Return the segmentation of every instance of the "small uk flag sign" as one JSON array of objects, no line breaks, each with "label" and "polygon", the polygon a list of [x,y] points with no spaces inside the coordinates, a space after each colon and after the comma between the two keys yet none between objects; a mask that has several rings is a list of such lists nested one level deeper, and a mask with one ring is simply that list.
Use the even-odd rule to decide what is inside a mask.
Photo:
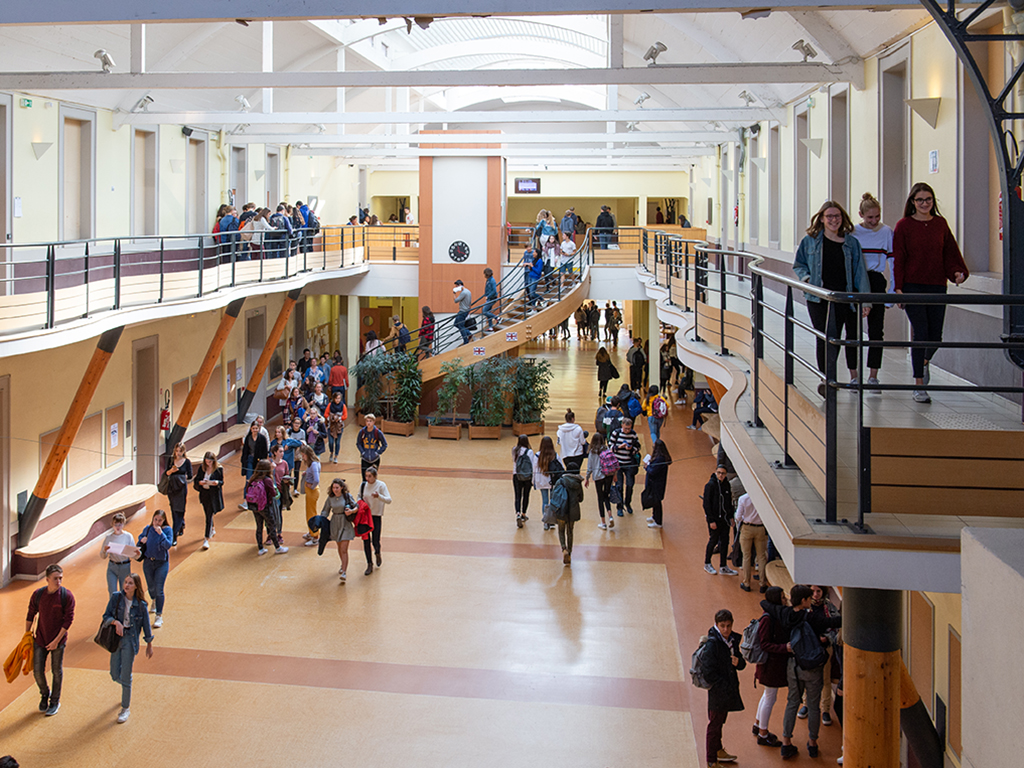
[{"label": "small uk flag sign", "polygon": [[473,352],[474,356],[485,356],[485,347],[474,347]]},{"label": "small uk flag sign", "polygon": [[506,342],[518,342],[518,332],[506,332]]}]

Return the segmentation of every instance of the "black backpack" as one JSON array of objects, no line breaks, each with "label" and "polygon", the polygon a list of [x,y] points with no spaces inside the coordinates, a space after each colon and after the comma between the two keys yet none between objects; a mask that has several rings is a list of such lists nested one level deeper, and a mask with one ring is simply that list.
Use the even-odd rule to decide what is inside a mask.
[{"label": "black backpack", "polygon": [[791,629],[790,643],[797,665],[804,670],[812,670],[823,666],[827,660],[826,652],[814,630],[805,619]]},{"label": "black backpack", "polygon": [[307,228],[314,235],[319,233],[321,228],[319,219],[316,214],[312,209],[308,209],[307,218]]},{"label": "black backpack", "polygon": [[515,465],[515,476],[519,481],[524,482],[531,480],[533,475],[533,467],[531,459],[528,453],[524,451],[516,458]]},{"label": "black backpack", "polygon": [[398,340],[399,344],[403,345],[407,345],[411,340],[411,336],[410,332],[407,327],[403,325],[399,330],[398,336]]},{"label": "black backpack", "polygon": [[549,504],[551,513],[555,518],[563,520],[568,518],[568,508],[569,504],[567,488],[561,478],[553,485],[550,493]]}]

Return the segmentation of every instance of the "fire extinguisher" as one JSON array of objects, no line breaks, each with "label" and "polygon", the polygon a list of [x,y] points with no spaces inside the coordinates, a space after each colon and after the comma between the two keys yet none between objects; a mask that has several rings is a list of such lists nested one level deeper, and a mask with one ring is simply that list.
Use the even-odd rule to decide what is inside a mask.
[{"label": "fire extinguisher", "polygon": [[169,391],[165,391],[164,406],[160,412],[160,429],[168,432],[171,428],[170,397]]}]

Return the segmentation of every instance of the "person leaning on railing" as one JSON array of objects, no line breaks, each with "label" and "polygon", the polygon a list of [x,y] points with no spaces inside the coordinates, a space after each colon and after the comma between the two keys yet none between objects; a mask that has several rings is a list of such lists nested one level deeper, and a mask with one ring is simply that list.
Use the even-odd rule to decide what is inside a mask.
[{"label": "person leaning on railing", "polygon": [[[945,220],[939,212],[933,188],[924,183],[915,183],[905,204],[904,217],[895,225],[893,242],[895,293],[945,294],[947,281],[961,285],[970,274],[958,246]],[[912,347],[911,358],[915,383],[920,387],[930,383],[929,364],[942,337],[946,305],[922,305],[906,304],[905,309],[912,328],[914,341],[934,342],[936,347]],[[913,392],[913,399],[920,403],[930,403],[931,399],[926,390],[920,389]]]},{"label": "person leaning on railing", "polygon": [[[814,215],[796,253],[793,269],[799,279],[829,291],[850,293],[871,291],[860,242],[852,235],[854,226],[847,213],[838,202],[830,200],[824,203]],[[826,332],[830,314],[834,317],[837,335],[845,334],[846,340],[856,340],[858,319],[855,307],[851,305],[822,300],[814,295],[806,294],[808,312],[813,327],[822,334]],[[853,346],[846,346],[846,359],[852,383],[857,382],[857,349]],[[826,341],[822,338],[816,338],[817,366],[824,375],[826,369]],[[827,353],[833,361],[838,354],[838,346],[829,344]],[[818,393],[824,397],[826,388],[824,382],[818,386]],[[862,313],[866,316],[871,306],[865,306]]]}]

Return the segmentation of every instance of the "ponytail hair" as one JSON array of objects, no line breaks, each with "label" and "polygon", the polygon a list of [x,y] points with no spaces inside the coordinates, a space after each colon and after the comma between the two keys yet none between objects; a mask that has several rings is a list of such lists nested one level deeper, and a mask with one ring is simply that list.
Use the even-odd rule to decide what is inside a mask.
[{"label": "ponytail hair", "polygon": [[859,204],[858,211],[861,217],[866,215],[867,211],[874,210],[881,210],[880,202],[869,192],[865,192],[862,196],[861,200]]}]

